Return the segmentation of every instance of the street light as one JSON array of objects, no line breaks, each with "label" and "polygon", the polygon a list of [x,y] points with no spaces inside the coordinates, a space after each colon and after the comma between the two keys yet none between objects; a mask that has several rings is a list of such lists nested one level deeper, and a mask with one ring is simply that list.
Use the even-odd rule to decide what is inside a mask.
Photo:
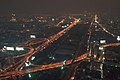
[{"label": "street light", "polygon": [[33,56],[32,55],[31,60],[34,60],[35,58],[35,56]]},{"label": "street light", "polygon": [[120,41],[120,36],[117,36],[117,40]]},{"label": "street light", "polygon": [[65,69],[64,68],[64,66],[61,66],[61,70]]},{"label": "street light", "polygon": [[30,78],[33,76],[29,73],[28,76]]},{"label": "street light", "polygon": [[30,62],[26,62],[25,65],[27,67],[31,65],[31,63]]}]

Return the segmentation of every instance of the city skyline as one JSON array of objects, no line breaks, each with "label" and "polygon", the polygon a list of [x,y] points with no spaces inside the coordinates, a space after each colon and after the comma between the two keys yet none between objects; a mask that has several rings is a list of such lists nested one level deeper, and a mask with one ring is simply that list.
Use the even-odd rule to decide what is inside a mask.
[{"label": "city skyline", "polygon": [[0,80],[120,80],[120,16],[119,5],[120,1],[118,0],[60,0],[5,0],[0,2],[0,35],[1,33],[0,40]]}]

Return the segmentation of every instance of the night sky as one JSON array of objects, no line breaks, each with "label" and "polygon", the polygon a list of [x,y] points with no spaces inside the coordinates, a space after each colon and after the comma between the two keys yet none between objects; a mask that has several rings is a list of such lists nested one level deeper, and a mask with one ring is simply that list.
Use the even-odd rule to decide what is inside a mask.
[{"label": "night sky", "polygon": [[86,11],[84,10],[91,11],[107,12],[109,12],[111,14],[120,14],[120,0],[0,0],[0,14],[4,14],[13,13],[11,12],[22,14],[26,13],[26,14],[28,13],[33,14],[46,13],[50,14],[48,13],[55,13],[53,14],[62,13],[80,13],[82,11]]}]

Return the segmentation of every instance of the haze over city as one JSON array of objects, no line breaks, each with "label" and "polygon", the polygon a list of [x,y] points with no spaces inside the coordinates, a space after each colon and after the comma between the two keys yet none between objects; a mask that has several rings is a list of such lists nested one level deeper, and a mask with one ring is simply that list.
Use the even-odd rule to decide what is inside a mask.
[{"label": "haze over city", "polygon": [[120,13],[120,9],[119,11],[120,6],[119,5],[120,1],[118,0],[74,0],[76,1],[70,0],[8,0],[10,1],[6,0],[2,0],[1,2],[0,0],[0,8],[1,12],[0,12],[1,14],[5,14],[14,12],[20,14],[28,14],[26,13],[32,14],[47,13],[47,14],[52,13],[56,14],[57,13],[80,13],[82,11],[88,11],[103,12],[108,12],[110,14],[119,15]]},{"label": "haze over city", "polygon": [[120,80],[120,9],[119,0],[1,0],[0,3],[0,61],[0,80]]}]

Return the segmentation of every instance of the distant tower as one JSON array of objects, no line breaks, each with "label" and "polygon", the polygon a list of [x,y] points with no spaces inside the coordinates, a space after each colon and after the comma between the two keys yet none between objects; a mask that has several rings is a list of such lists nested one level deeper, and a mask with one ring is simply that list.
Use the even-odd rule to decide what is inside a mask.
[{"label": "distant tower", "polygon": [[94,21],[97,22],[99,21],[97,21],[98,19],[97,13],[94,18]]},{"label": "distant tower", "polygon": [[17,20],[16,19],[16,15],[14,14],[13,13],[10,21],[12,22],[16,22]]}]

